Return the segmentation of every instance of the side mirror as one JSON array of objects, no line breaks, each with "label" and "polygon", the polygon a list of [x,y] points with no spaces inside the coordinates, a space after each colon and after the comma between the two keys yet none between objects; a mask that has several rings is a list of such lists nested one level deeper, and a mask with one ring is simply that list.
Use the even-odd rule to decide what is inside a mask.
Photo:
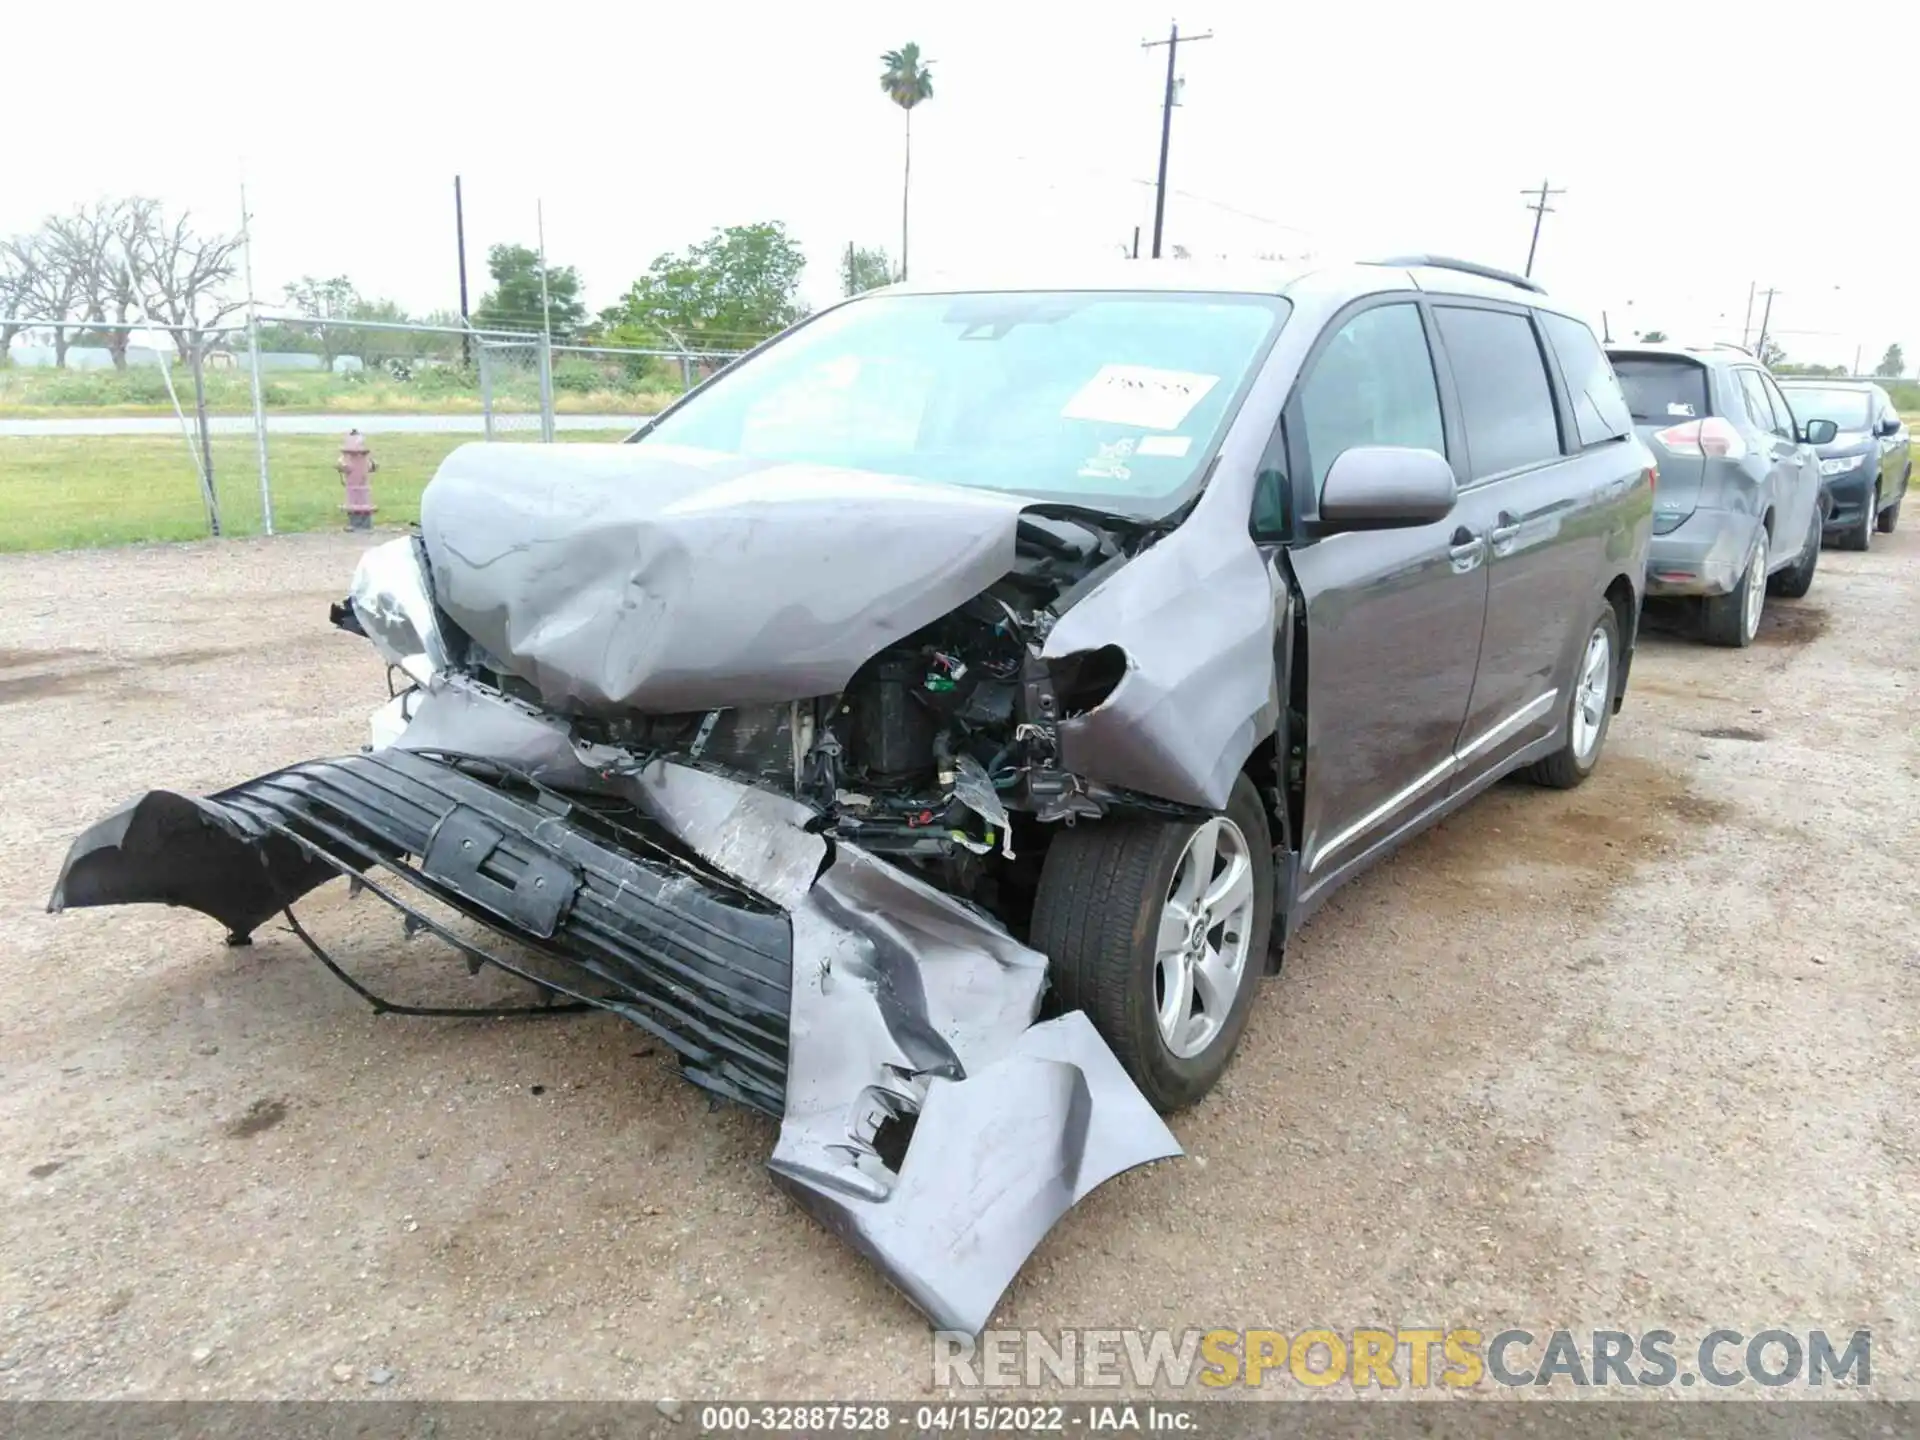
[{"label": "side mirror", "polygon": [[1325,478],[1319,505],[1320,530],[1324,533],[1417,526],[1443,520],[1455,507],[1457,488],[1451,465],[1442,455],[1430,449],[1386,446],[1355,446],[1337,455]]},{"label": "side mirror", "polygon": [[1887,416],[1876,426],[1875,433],[1878,437],[1885,438],[1892,437],[1899,432],[1902,423],[1897,417]]},{"label": "side mirror", "polygon": [[1831,444],[1839,432],[1835,422],[1827,419],[1813,419],[1806,422],[1803,428],[1803,442],[1816,447]]}]

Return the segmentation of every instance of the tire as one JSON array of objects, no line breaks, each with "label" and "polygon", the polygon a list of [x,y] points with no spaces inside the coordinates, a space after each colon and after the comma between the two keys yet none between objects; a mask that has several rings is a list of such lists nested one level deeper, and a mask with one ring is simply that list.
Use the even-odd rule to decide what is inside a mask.
[{"label": "tire", "polygon": [[1765,579],[1768,538],[1763,527],[1756,538],[1747,563],[1729,594],[1707,597],[1702,609],[1703,635],[1708,643],[1731,648],[1746,648],[1756,636],[1767,587]]},{"label": "tire", "polygon": [[[1266,815],[1257,787],[1243,774],[1237,778],[1225,813],[1204,823],[1136,820],[1080,823],[1057,834],[1046,854],[1033,912],[1030,942],[1050,958],[1050,979],[1063,1010],[1083,1009],[1147,1099],[1163,1114],[1199,1101],[1223,1074],[1244,1030],[1265,966],[1274,908],[1275,875]],[[1228,910],[1211,928],[1196,930],[1204,918],[1179,925],[1175,886],[1213,886],[1219,857],[1231,851],[1236,835],[1250,875],[1251,908]],[[1235,976],[1230,998],[1212,1015],[1203,1015],[1206,993],[1229,974]],[[1184,1024],[1176,1014],[1171,1025],[1174,1038],[1197,1047],[1188,1051],[1171,1044],[1162,1011],[1177,1011],[1180,996],[1192,996]],[[1215,954],[1210,968],[1193,960],[1195,941]],[[1183,930],[1187,939],[1176,948],[1163,943],[1163,930]],[[1176,982],[1176,1003],[1163,1005],[1169,980]],[[1188,864],[1209,844],[1215,845],[1206,863]],[[1238,950],[1237,970],[1224,964]]]},{"label": "tire", "polygon": [[1880,534],[1893,534],[1897,526],[1908,483],[1911,478],[1910,472],[1903,480],[1901,493],[1890,506],[1878,513],[1877,527]]},{"label": "tire", "polygon": [[1596,767],[1611,721],[1615,683],[1621,663],[1619,626],[1612,604],[1604,602],[1575,661],[1566,712],[1567,740],[1560,750],[1528,767],[1526,775],[1536,783],[1556,789],[1572,789],[1584,782]]},{"label": "tire", "polygon": [[1850,551],[1864,552],[1869,550],[1872,536],[1877,520],[1879,501],[1879,492],[1876,486],[1863,510],[1860,519],[1840,536],[1839,548]]},{"label": "tire", "polygon": [[1805,549],[1801,557],[1794,565],[1772,577],[1769,582],[1770,593],[1788,599],[1801,599],[1809,592],[1818,565],[1823,529],[1821,519],[1816,509]]}]

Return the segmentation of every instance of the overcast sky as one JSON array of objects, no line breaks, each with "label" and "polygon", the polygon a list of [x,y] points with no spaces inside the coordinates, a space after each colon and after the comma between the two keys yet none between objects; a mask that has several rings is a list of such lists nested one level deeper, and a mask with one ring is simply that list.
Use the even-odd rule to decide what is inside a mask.
[{"label": "overcast sky", "polygon": [[[843,0],[834,5],[589,3],[489,6],[335,0],[315,10],[253,0],[203,0],[174,12],[109,0],[85,8],[88,30],[126,41],[109,51],[74,42],[72,6],[10,0],[6,46],[13,58],[69,57],[58,81],[13,65],[0,141],[0,233],[31,228],[45,212],[108,194],[149,193],[217,228],[237,225],[242,178],[253,208],[257,289],[265,297],[299,274],[348,274],[364,292],[423,310],[457,304],[451,177],[464,176],[470,274],[477,302],[489,243],[533,240],[541,200],[550,259],[580,268],[592,306],[608,303],[662,250],[682,248],[719,225],[781,219],[807,246],[806,298],[830,299],[846,242],[898,249],[902,115],[878,90],[879,53],[913,39],[933,65],[936,98],[915,112],[912,258],[916,272],[1026,254],[1108,256],[1149,230],[1165,50],[1141,50],[1172,18],[1162,3]],[[1751,282],[1778,288],[1773,327],[1792,358],[1871,366],[1892,339],[1920,359],[1920,246],[1911,145],[1920,107],[1907,80],[1920,44],[1920,4],[1857,0],[1773,12],[1749,3],[1396,4],[1181,0],[1182,28],[1216,37],[1181,51],[1182,103],[1175,113],[1166,239],[1197,254],[1359,256],[1425,249],[1520,268],[1532,218],[1519,191],[1545,177],[1566,191],[1546,218],[1535,273],[1554,291],[1608,314],[1615,336],[1656,326],[1682,336],[1739,338]],[[111,86],[67,73],[79,63],[121,69]]]}]

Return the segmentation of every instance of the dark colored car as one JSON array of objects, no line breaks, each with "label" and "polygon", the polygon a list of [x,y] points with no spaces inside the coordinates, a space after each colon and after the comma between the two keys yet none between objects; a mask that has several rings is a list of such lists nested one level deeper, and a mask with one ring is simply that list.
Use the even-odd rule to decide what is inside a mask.
[{"label": "dark colored car", "polygon": [[382,712],[368,753],[297,765],[202,800],[156,790],[80,836],[61,871],[52,908],[158,900],[203,910],[240,939],[326,879],[353,876],[471,961],[521,973],[547,994],[612,1009],[672,1046],[692,1083],[780,1119],[773,1173],[944,1327],[977,1329],[1031,1248],[1066,1208],[1114,1172],[1180,1151],[1158,1115],[1202,1097],[1225,1068],[1281,945],[1340,883],[1510,772],[1571,787],[1598,761],[1634,649],[1653,503],[1651,461],[1590,327],[1516,277],[1419,259],[1227,277],[1138,263],[1055,285],[890,288],[817,314],[704,384],[621,446],[466,446],[449,457],[423,496],[421,534],[370,551],[337,613],[415,683]]},{"label": "dark colored car", "polygon": [[1911,475],[1909,432],[1884,388],[1870,383],[1815,379],[1782,378],[1781,386],[1802,421],[1816,418],[1833,422],[1839,433],[1818,448],[1821,472],[1834,501],[1824,534],[1843,549],[1868,550],[1874,530],[1894,532]]},{"label": "dark colored car", "polygon": [[1755,638],[1767,593],[1798,599],[1809,592],[1818,563],[1826,504],[1815,446],[1832,436],[1832,426],[1816,420],[1804,426],[1771,374],[1746,350],[1731,346],[1691,349],[1674,346],[1611,346],[1608,351],[1640,435],[1656,456],[1658,472],[1647,588],[1649,597],[1698,597],[1704,636],[1712,643],[1743,648]]}]

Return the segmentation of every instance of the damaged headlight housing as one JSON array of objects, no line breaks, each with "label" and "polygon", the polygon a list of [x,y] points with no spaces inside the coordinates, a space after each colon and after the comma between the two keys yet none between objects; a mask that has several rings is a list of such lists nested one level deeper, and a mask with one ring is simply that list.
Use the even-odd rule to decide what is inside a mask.
[{"label": "damaged headlight housing", "polygon": [[437,621],[424,546],[416,536],[377,545],[362,556],[352,577],[348,599],[364,633],[388,662],[403,671],[415,684],[425,686],[448,665],[448,652]]}]

